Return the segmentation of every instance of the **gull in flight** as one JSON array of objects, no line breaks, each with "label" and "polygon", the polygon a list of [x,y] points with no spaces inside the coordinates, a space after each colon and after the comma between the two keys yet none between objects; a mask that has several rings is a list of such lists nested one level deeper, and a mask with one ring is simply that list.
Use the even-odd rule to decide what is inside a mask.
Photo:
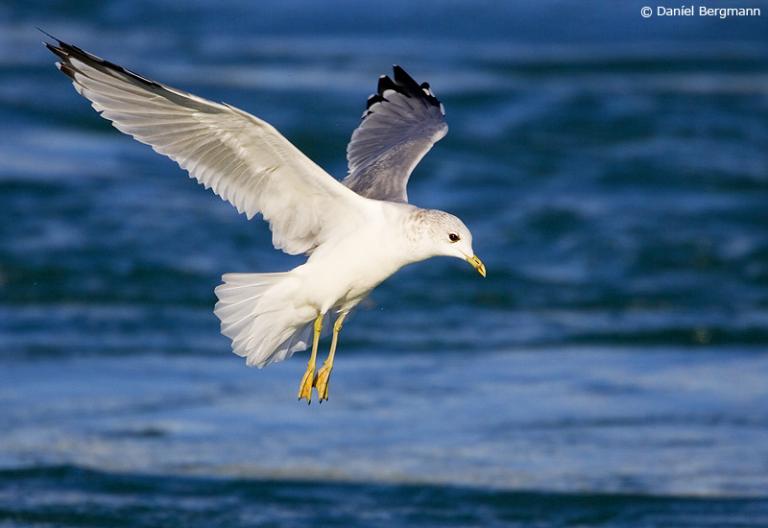
[{"label": "gull in flight", "polygon": [[[94,109],[121,131],[172,159],[193,178],[250,218],[260,213],[269,224],[274,247],[292,255],[307,254],[307,262],[285,273],[229,273],[222,276],[223,283],[215,289],[218,300],[214,311],[221,322],[221,332],[232,340],[232,350],[251,366],[262,367],[285,359],[313,344],[308,364],[297,397],[311,403],[312,389],[316,388],[320,402],[328,399],[328,384],[338,340],[345,318],[373,289],[403,266],[439,255],[464,259],[484,277],[486,268],[473,251],[471,233],[460,219],[443,211],[419,208],[408,203],[406,188],[410,173],[431,147],[448,133],[443,108],[426,83],[417,83],[403,68],[394,65],[394,77],[380,76],[377,93],[369,97],[363,116],[347,148],[349,173],[343,181],[336,180],[294,146],[270,124],[233,106],[208,100],[146,78],[49,35],[56,43],[44,43],[58,58],[57,67],[71,79],[77,92],[91,102]],[[318,345],[324,327],[332,326],[331,350],[321,368],[316,368]]]}]

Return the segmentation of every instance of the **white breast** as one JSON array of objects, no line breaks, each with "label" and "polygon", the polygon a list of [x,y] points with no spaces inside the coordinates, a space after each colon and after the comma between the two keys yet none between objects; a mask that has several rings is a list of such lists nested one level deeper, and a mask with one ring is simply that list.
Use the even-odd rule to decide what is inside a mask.
[{"label": "white breast", "polygon": [[411,261],[406,241],[401,230],[394,226],[391,220],[382,216],[381,221],[370,221],[350,231],[349,235],[338,240],[332,244],[326,244],[316,250],[305,264],[293,270],[299,275],[306,286],[307,302],[323,312],[333,308],[349,311],[373,289],[403,266]]}]

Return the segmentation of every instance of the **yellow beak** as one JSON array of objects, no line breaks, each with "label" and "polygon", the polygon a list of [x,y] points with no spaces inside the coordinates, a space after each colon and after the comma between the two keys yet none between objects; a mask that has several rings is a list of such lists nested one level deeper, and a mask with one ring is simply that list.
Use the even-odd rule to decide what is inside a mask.
[{"label": "yellow beak", "polygon": [[486,269],[482,261],[475,255],[466,259],[469,264],[478,271],[478,273],[484,277],[486,277]]}]

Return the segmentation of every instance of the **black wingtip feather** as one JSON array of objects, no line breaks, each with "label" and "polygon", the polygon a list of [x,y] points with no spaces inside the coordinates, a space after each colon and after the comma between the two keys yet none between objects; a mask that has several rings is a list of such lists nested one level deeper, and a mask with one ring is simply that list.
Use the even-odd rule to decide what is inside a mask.
[{"label": "black wingtip feather", "polygon": [[399,65],[395,65],[393,68],[395,82],[401,85],[407,86],[410,88],[419,87],[418,83],[401,67]]},{"label": "black wingtip feather", "polygon": [[397,91],[397,87],[395,83],[392,79],[385,75],[379,78],[377,89],[378,95],[383,96],[384,91],[391,89]]},{"label": "black wingtip feather", "polygon": [[55,37],[41,29],[37,28],[41,32],[57,42],[58,46],[48,42],[43,43],[48,49],[62,60],[60,70],[69,76],[73,78],[76,70],[71,64],[71,58],[73,57],[82,62],[110,70],[116,71],[144,84],[154,88],[163,88],[160,84],[144,77],[121,66],[101,58]]},{"label": "black wingtip feather", "polygon": [[[61,42],[57,38],[41,28],[37,26],[36,25],[36,29],[42,33],[46,36],[58,42]],[[47,43],[43,43],[46,44],[47,46]]]},{"label": "black wingtip feather", "polygon": [[426,82],[419,84],[400,66],[396,64],[393,67],[394,80],[387,75],[383,75],[379,77],[377,89],[377,93],[370,96],[367,101],[366,108],[367,111],[364,117],[370,114],[370,109],[374,104],[387,101],[383,94],[387,90],[393,90],[407,97],[413,97],[422,99],[431,105],[440,108],[441,106],[440,102],[430,91],[430,85]]},{"label": "black wingtip feather", "polygon": [[57,66],[60,71],[69,77],[74,80],[75,78],[75,70],[69,65],[64,63],[58,62],[57,61]]},{"label": "black wingtip feather", "polygon": [[47,42],[43,43],[46,47],[48,49],[58,57],[63,60],[67,60],[67,55],[65,51],[63,49],[52,44]]}]

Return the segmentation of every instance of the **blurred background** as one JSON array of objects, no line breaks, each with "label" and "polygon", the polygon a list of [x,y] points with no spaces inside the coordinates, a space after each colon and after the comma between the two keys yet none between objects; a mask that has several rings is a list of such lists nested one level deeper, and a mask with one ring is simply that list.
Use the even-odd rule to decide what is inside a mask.
[{"label": "blurred background", "polygon": [[[3,2],[0,16],[0,398],[0,527],[16,526],[767,526],[768,507],[768,2],[711,2],[712,6],[763,7],[761,18],[641,18],[642,1],[390,1],[380,4],[346,1],[103,1]],[[327,404],[306,406],[294,400],[307,354],[261,371],[246,368],[219,333],[213,290],[223,273],[281,271],[302,261],[273,251],[265,223],[246,218],[189,179],[175,164],[116,131],[96,114],[56,69],[36,27],[159,81],[241,107],[269,121],[326,170],[340,178],[346,173],[345,147],[379,75],[400,63],[419,81],[429,81],[446,108],[450,131],[417,168],[408,189],[412,203],[458,213],[474,232],[475,249],[489,267],[486,281],[457,260],[435,260],[403,270],[376,290],[345,326]]]}]

